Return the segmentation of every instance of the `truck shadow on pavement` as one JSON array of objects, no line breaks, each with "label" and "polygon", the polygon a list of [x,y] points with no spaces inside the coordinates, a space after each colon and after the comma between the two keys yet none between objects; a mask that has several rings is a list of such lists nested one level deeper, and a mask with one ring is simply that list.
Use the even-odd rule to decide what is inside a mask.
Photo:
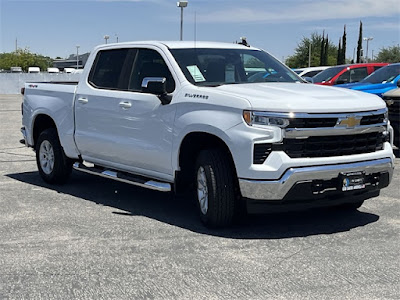
[{"label": "truck shadow on pavement", "polygon": [[149,190],[118,182],[74,171],[69,181],[64,185],[50,185],[42,181],[38,172],[30,172],[5,175],[11,178],[35,186],[53,190],[58,192],[76,197],[102,205],[115,208],[119,211],[112,212],[124,218],[132,216],[144,216],[165,223],[199,233],[227,238],[240,239],[279,239],[295,237],[303,237],[322,234],[331,234],[346,231],[375,222],[379,219],[378,215],[361,211],[346,212],[333,209],[319,209],[300,212],[280,213],[260,215],[250,215],[228,229],[207,229],[201,223],[198,217],[194,201],[187,197],[175,197],[172,193],[168,194]]}]

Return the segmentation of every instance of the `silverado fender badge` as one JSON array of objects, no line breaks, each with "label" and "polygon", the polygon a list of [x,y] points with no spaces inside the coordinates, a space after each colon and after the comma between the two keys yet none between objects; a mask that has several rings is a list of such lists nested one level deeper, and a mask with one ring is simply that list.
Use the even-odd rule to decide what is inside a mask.
[{"label": "silverado fender badge", "polygon": [[198,98],[207,100],[209,97],[210,96],[197,94],[185,93],[185,97],[192,98]]},{"label": "silverado fender badge", "polygon": [[353,116],[347,116],[347,118],[343,119],[339,119],[338,121],[338,125],[342,127],[353,128],[360,125],[361,117]]}]

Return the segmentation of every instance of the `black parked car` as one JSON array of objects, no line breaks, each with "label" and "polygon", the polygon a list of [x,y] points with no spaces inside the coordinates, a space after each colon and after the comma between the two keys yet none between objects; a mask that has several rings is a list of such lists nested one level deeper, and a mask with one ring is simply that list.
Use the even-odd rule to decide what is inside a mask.
[{"label": "black parked car", "polygon": [[389,118],[391,125],[394,129],[394,144],[398,147],[400,148],[400,93],[400,81],[398,81],[397,86],[398,84],[398,89],[391,90],[383,94],[383,99],[386,103],[388,108],[389,114]]}]

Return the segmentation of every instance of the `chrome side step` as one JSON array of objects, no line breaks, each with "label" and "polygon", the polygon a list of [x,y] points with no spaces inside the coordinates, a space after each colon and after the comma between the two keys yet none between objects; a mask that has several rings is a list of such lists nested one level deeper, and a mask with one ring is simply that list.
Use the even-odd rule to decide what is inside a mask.
[{"label": "chrome side step", "polygon": [[93,167],[89,167],[81,163],[77,162],[72,166],[75,170],[107,178],[126,183],[146,188],[163,192],[171,192],[171,185],[170,183],[154,181],[141,176],[136,176],[132,174],[112,170]]}]

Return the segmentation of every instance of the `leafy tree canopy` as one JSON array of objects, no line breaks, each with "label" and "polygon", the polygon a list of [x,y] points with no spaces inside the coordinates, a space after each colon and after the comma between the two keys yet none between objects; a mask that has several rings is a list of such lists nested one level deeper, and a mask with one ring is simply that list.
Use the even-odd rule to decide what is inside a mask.
[{"label": "leafy tree canopy", "polygon": [[400,46],[391,46],[393,47],[383,48],[382,48],[376,56],[375,59],[376,62],[383,62],[392,63],[396,63],[400,62]]},{"label": "leafy tree canopy", "polygon": [[38,67],[42,70],[46,70],[50,66],[51,66],[53,61],[50,57],[46,57],[38,54],[31,53],[26,47],[25,49],[18,49],[14,52],[10,53],[0,53],[0,69],[8,70],[12,67],[20,67],[26,72],[28,68],[33,66]]},{"label": "leafy tree canopy", "polygon": [[[297,68],[308,67],[309,51],[309,46],[311,43],[311,66],[319,66],[321,59],[321,48],[324,42],[324,37],[316,32],[312,33],[310,38],[304,36],[303,38],[295,50],[295,54],[291,56],[286,59],[286,63],[289,67],[293,68]],[[337,59],[337,53],[338,49],[336,45],[335,45],[329,41],[327,65],[336,65]]]}]

